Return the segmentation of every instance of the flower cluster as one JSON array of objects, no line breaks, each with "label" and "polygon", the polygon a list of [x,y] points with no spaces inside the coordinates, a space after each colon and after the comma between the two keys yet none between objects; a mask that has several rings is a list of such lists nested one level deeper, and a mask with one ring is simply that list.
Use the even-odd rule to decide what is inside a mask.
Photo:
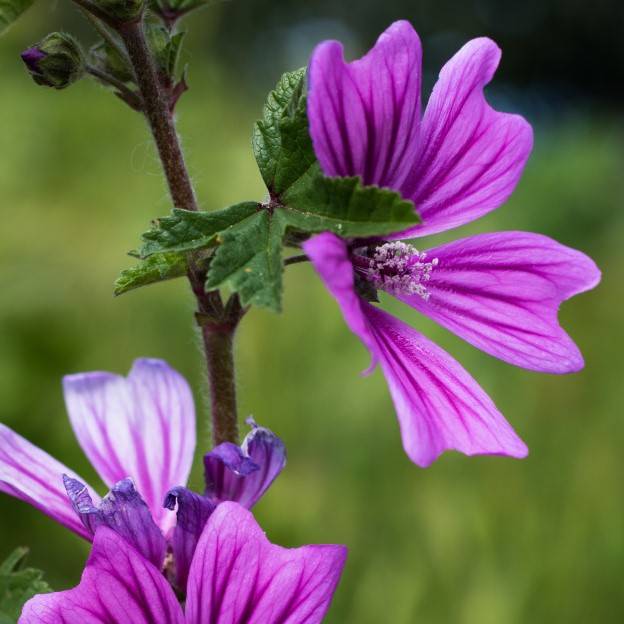
[{"label": "flower cluster", "polygon": [[[36,597],[26,605],[20,622],[55,624],[81,622],[108,622],[221,624],[233,622],[319,622],[328,606],[344,564],[345,550],[339,546],[311,546],[290,550],[271,545],[247,510],[253,507],[286,465],[285,445],[273,433],[251,422],[252,429],[240,447],[229,442],[218,446],[204,457],[206,488],[202,495],[185,489],[195,448],[195,414],[191,392],[184,378],[161,360],[137,360],[127,378],[102,372],[73,375],[64,379],[65,398],[70,420],[80,445],[110,491],[102,500],[75,473],[8,428],[0,424],[0,490],[31,504],[93,544],[92,552],[79,586],[73,590]],[[186,596],[186,616],[182,615],[175,593]]]}]

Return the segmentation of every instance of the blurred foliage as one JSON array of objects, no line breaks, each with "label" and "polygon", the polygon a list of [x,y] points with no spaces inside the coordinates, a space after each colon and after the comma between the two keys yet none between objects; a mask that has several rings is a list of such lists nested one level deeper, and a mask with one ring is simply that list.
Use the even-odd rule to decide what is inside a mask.
[{"label": "blurred foliage", "polygon": [[[497,229],[526,229],[544,233],[592,254],[605,274],[600,288],[563,305],[561,319],[586,354],[586,370],[567,377],[534,374],[495,361],[414,313],[393,307],[459,359],[488,391],[532,450],[527,461],[448,454],[424,472],[404,456],[390,399],[379,371],[365,380],[357,375],[367,364],[363,347],[347,330],[337,308],[308,265],[294,265],[286,270],[284,314],[254,310],[241,325],[237,354],[242,417],[250,413],[282,436],[289,449],[289,465],[255,511],[271,540],[284,544],[339,542],[350,546],[348,566],[327,622],[501,624],[615,622],[624,618],[624,548],[622,478],[622,284],[624,280],[624,176],[624,125],[621,117],[598,112],[587,116],[573,102],[546,115],[539,102],[556,102],[542,89],[518,89],[504,63],[495,96],[523,105],[536,128],[536,147],[519,188],[507,205],[476,223],[438,239]],[[171,208],[143,121],[100,88],[86,80],[61,93],[36,88],[19,65],[18,51],[43,35],[60,16],[43,6],[30,12],[0,43],[3,77],[0,188],[3,196],[0,235],[0,419],[104,490],[73,437],[64,411],[60,383],[62,374],[97,369],[126,372],[137,355],[164,357],[188,377],[194,388],[200,416],[200,450],[209,448],[198,346],[191,324],[192,302],[183,281],[176,280],[113,299],[112,284],[148,222]],[[203,209],[216,209],[244,199],[262,198],[263,186],[250,149],[251,129],[264,101],[226,63],[222,66],[203,52],[211,27],[237,39],[256,9],[256,2],[232,2],[202,11],[204,31],[194,33],[185,60],[193,60],[191,90],[179,104],[180,128]],[[2,496],[0,500],[0,560],[19,545],[31,546],[31,561],[57,590],[76,583],[89,546],[27,505]],[[552,63],[552,45],[541,48],[526,38],[507,44],[505,58],[530,54],[526,67]],[[341,3],[278,3],[292,21],[315,5],[325,7],[330,25],[316,37],[335,36],[331,25],[346,11]],[[374,17],[372,3],[362,2],[352,16],[364,43],[389,20]],[[442,12],[450,3],[437,1],[428,33],[441,28],[446,17],[453,29],[461,18]],[[268,92],[282,71],[300,65],[302,58],[275,65],[261,85]],[[575,83],[580,91],[597,78],[579,68]],[[201,464],[197,460],[191,485],[201,487]],[[420,24],[427,19],[425,2],[415,4]],[[251,63],[257,55],[239,39],[241,51]],[[586,12],[589,29],[600,2]],[[64,28],[73,30],[74,18],[62,18]],[[595,38],[613,25],[605,19]],[[570,70],[562,66],[554,84]],[[400,1],[376,4],[398,8]]]}]

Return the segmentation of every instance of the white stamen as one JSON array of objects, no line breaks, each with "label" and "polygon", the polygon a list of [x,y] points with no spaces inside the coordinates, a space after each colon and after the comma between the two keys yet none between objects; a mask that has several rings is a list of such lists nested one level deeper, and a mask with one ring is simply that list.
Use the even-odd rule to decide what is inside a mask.
[{"label": "white stamen", "polygon": [[373,257],[369,259],[369,264],[366,278],[378,289],[384,290],[395,295],[417,295],[427,301],[430,295],[425,284],[430,279],[432,271],[439,263],[438,258],[425,262],[426,252],[420,252],[411,245],[399,241],[386,243],[376,248]]}]

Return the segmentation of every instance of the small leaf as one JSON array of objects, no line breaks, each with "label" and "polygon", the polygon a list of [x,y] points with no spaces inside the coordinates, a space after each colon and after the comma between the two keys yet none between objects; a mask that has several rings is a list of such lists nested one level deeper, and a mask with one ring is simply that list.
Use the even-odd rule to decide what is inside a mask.
[{"label": "small leaf", "polygon": [[162,254],[154,254],[133,267],[122,271],[114,284],[114,295],[120,295],[139,287],[162,281],[184,276],[187,271],[187,262],[184,254],[168,253]]},{"label": "small leaf", "polygon": [[356,237],[381,236],[406,229],[421,221],[414,209],[413,202],[404,199],[397,193],[389,189],[362,185],[359,177],[339,178],[329,178],[322,176],[317,164],[307,176],[291,187],[283,197],[285,215],[289,226],[299,231],[311,233],[325,231],[331,231],[343,237]]},{"label": "small leaf", "polygon": [[175,75],[182,44],[186,35],[186,32],[181,31],[171,37],[167,47],[168,57],[168,66],[167,70],[170,77],[174,77]]},{"label": "small leaf", "polygon": [[37,569],[23,567],[28,548],[17,548],[0,566],[0,624],[15,624],[25,603],[36,594],[51,592],[51,588],[43,579],[43,573]]},{"label": "small leaf", "polygon": [[220,235],[220,244],[211,263],[206,283],[207,291],[227,286],[239,295],[243,306],[252,305],[270,308],[276,311],[281,311],[281,302],[283,263],[281,254],[285,223],[280,211],[271,214],[269,210],[262,210],[235,225]]},{"label": "small leaf", "polygon": [[216,238],[219,233],[257,212],[259,207],[258,202],[244,202],[221,210],[208,212],[201,211],[197,212],[174,209],[171,216],[158,219],[154,227],[143,235],[144,244],[140,251],[140,257],[145,258],[154,254],[166,252],[174,252],[178,253],[191,251],[216,245]]},{"label": "small leaf", "polygon": [[34,0],[0,0],[0,35],[29,8],[33,4]]},{"label": "small leaf", "polygon": [[305,68],[296,71],[285,73],[268,97],[263,110],[263,118],[255,123],[252,141],[255,157],[266,185],[274,196],[279,196],[304,175],[316,161],[308,128],[305,88],[306,74]]}]

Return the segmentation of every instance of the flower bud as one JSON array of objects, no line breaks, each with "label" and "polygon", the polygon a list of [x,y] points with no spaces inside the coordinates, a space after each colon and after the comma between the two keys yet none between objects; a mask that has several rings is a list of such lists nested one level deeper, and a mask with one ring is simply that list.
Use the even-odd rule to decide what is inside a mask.
[{"label": "flower bud", "polygon": [[21,56],[36,84],[52,87],[56,89],[64,89],[83,76],[85,69],[85,63],[82,51],[78,43],[70,35],[62,33],[51,33],[40,42],[23,52]]},{"label": "flower bud", "polygon": [[115,20],[122,23],[131,22],[140,18],[144,11],[146,0],[96,0],[94,4]]}]

